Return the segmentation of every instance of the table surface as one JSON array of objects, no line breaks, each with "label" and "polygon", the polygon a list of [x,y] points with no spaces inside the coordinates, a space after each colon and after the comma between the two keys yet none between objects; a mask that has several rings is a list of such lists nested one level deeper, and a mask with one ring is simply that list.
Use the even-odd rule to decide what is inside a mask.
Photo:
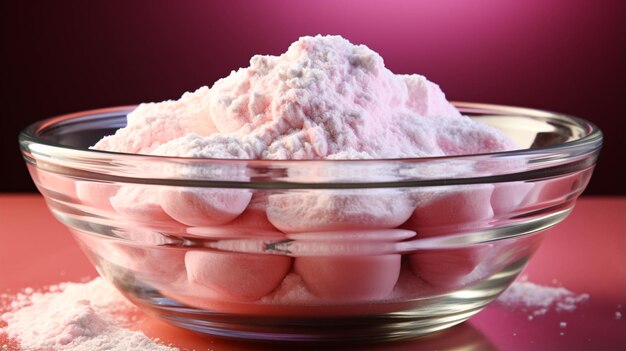
[{"label": "table surface", "polygon": [[[626,350],[626,197],[581,197],[568,219],[553,228],[525,271],[530,281],[544,285],[561,285],[577,293],[589,293],[590,299],[573,312],[551,312],[528,321],[528,313],[494,303],[465,323],[432,336],[403,342],[353,347],[341,346],[341,350],[577,350]],[[53,218],[40,195],[30,194],[0,194],[0,293],[13,293],[28,287],[36,288],[65,281],[78,281],[87,277],[95,277],[96,273],[65,228]],[[243,343],[202,336],[171,326],[150,317],[139,318],[136,327],[150,337],[184,349],[207,350],[295,350],[295,346],[281,347],[276,345]],[[0,345],[9,342],[1,334]],[[567,324],[565,328],[561,328],[561,321]]]}]

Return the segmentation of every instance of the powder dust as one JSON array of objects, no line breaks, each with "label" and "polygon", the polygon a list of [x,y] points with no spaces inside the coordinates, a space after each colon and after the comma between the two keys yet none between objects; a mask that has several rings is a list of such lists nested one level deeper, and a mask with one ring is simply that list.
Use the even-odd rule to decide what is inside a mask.
[{"label": "powder dust", "polygon": [[[137,309],[112,286],[101,277],[86,283],[63,283],[51,286],[40,292],[27,288],[15,295],[3,294],[0,299],[0,311],[5,311],[0,316],[0,331],[17,344],[21,350],[96,351],[138,351],[142,350],[161,351],[172,351],[178,349],[158,344],[139,331],[135,331],[128,328],[132,320],[129,316]],[[1,350],[9,350],[9,345],[0,345]]]},{"label": "powder dust", "polygon": [[550,310],[571,312],[575,311],[579,304],[583,303],[589,299],[590,295],[586,293],[577,294],[563,287],[543,286],[528,281],[527,277],[523,277],[514,283],[498,297],[497,301],[503,305],[521,309],[529,313],[528,320],[532,320],[536,317],[546,314]]}]

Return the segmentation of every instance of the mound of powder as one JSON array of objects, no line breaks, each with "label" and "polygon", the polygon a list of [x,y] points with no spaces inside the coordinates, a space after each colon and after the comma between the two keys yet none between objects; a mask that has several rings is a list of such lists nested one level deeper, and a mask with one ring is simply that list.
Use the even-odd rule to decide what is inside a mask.
[{"label": "mound of powder", "polygon": [[522,309],[530,313],[527,319],[532,320],[534,316],[542,315],[551,310],[573,312],[579,304],[589,299],[589,293],[577,294],[563,287],[552,287],[539,285],[528,281],[524,278],[520,280],[515,282],[498,297],[497,301],[504,305]]},{"label": "mound of powder", "polygon": [[[257,55],[251,58],[249,67],[241,68],[214,84],[183,95],[179,100],[142,104],[127,116],[127,126],[99,141],[93,148],[98,150],[191,158],[292,160],[321,160],[408,158],[497,152],[517,148],[512,140],[499,130],[463,115],[448,101],[440,88],[420,74],[396,75],[385,67],[383,59],[364,45],[354,45],[340,36],[301,37],[280,56]],[[418,231],[450,221],[449,212],[457,213],[454,223],[486,220],[494,215],[490,201],[493,187],[482,189],[449,189],[448,193],[425,191],[408,192],[395,189],[332,189],[268,193],[265,214],[269,226],[288,234],[397,228],[411,218],[416,218]],[[118,214],[142,223],[172,219],[191,227],[208,228],[226,225],[236,220],[249,206],[253,193],[250,189],[221,188],[165,187],[149,189],[135,189],[135,184],[104,194],[104,207],[112,207]],[[319,296],[338,300],[343,295],[360,297],[363,301],[382,298],[391,292],[399,276],[401,256],[383,255],[361,260],[353,259],[303,258],[295,261],[294,267]],[[223,293],[224,297],[260,298],[279,285],[286,271],[251,290],[249,280],[232,278],[249,276],[259,259],[245,272],[214,271],[208,263],[225,262],[234,258],[229,256],[206,255],[201,252],[185,256],[188,280]],[[191,161],[160,172],[174,178],[211,179],[210,172],[220,171],[221,167],[196,166]],[[431,268],[442,261],[420,260],[423,271],[440,272]],[[87,201],[95,191],[77,191],[79,197]],[[319,181],[315,171],[307,172],[308,181]],[[324,278],[316,274],[321,268],[333,273]],[[249,180],[234,170],[233,180]],[[269,263],[260,271],[273,272]],[[393,180],[383,177],[366,181]],[[285,269],[287,262],[274,262]],[[359,284],[351,283],[349,277],[359,280]]]},{"label": "mound of powder", "polygon": [[158,146],[170,140],[192,133],[204,135],[209,135],[215,132],[215,128],[207,117],[207,101],[209,91],[208,87],[202,87],[192,93],[187,92],[177,101],[170,100],[158,103],[145,103],[140,105],[128,115],[126,127],[117,131],[115,135],[106,137],[100,140],[94,148],[98,149],[120,152],[135,153],[149,153]]},{"label": "mound of powder", "polygon": [[[465,154],[506,150],[514,148],[513,142],[496,129],[461,115],[447,100],[439,87],[420,75],[396,75],[386,68],[382,58],[364,45],[354,45],[339,36],[301,37],[281,56],[253,56],[248,67],[242,68],[219,80],[211,88],[203,87],[192,93],[186,93],[177,101],[143,104],[129,114],[127,126],[95,144],[94,149],[170,156],[179,154],[163,144],[184,145],[184,156],[201,157],[230,157],[260,159],[310,159],[418,157]],[[188,134],[200,135],[189,145]],[[246,152],[215,152],[237,148]]]},{"label": "mound of powder", "polygon": [[[517,148],[512,140],[497,129],[463,115],[448,101],[438,85],[417,74],[397,75],[386,68],[382,58],[364,45],[354,45],[340,36],[301,37],[280,56],[257,55],[251,58],[249,67],[241,68],[214,84],[183,95],[179,100],[142,104],[127,116],[127,126],[99,141],[93,148],[99,150],[167,156],[228,159],[328,159],[333,160],[352,159],[405,158],[468,154],[502,151]],[[360,228],[387,229],[397,227],[411,217],[416,207],[415,201],[429,194],[401,194],[382,190],[378,192],[327,192],[275,194],[269,197],[267,215],[272,225],[285,232],[350,230]],[[104,195],[103,208],[110,202],[117,212],[134,220],[166,220],[168,216],[189,226],[209,226],[226,224],[236,219],[246,209],[252,194],[245,191],[180,188],[143,193],[145,198],[134,196],[141,193],[127,189]],[[196,168],[181,166],[172,177],[204,179],[207,167]],[[483,213],[493,214],[489,201],[475,201]],[[79,191],[79,197],[90,204],[90,194],[95,191]],[[491,189],[484,196],[491,197]]]},{"label": "mound of powder", "polygon": [[20,347],[25,350],[92,351],[118,351],[137,350],[172,351],[178,349],[158,344],[139,331],[133,331],[124,327],[128,322],[124,314],[135,309],[118,291],[102,278],[97,278],[87,283],[65,283],[47,288],[47,292],[34,292],[31,288],[12,297],[10,304],[5,307],[9,310],[0,316],[0,321],[7,324],[0,331],[18,342]]}]

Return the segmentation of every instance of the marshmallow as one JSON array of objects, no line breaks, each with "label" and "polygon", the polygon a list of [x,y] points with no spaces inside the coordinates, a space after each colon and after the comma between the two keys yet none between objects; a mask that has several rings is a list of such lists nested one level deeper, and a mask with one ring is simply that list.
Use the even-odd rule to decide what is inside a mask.
[{"label": "marshmallow", "polygon": [[361,230],[341,231],[319,232],[309,232],[292,234],[288,234],[287,237],[292,240],[309,241],[359,242],[388,242],[401,241],[415,236],[415,232],[409,230],[397,229],[380,229],[378,230]]},{"label": "marshmallow", "polygon": [[143,222],[173,222],[172,218],[163,210],[160,204],[158,188],[147,186],[122,186],[118,191],[116,195],[110,198],[110,202],[115,211],[131,220]]},{"label": "marshmallow", "polygon": [[93,207],[99,210],[110,211],[114,210],[109,200],[116,195],[120,187],[118,184],[112,183],[85,181],[76,181],[76,193],[79,200],[86,205]]},{"label": "marshmallow", "polygon": [[257,191],[253,195],[246,209],[236,218],[227,224],[202,227],[193,227],[187,228],[187,233],[192,236],[203,237],[232,239],[233,238],[281,238],[285,235],[276,229],[269,221],[266,214],[267,200],[267,194]]},{"label": "marshmallow", "polygon": [[349,317],[387,313],[406,310],[417,307],[414,302],[394,301],[382,301],[378,303],[365,302],[359,303],[334,303],[334,301],[324,300],[312,294],[308,289],[298,274],[292,272],[287,274],[278,288],[257,301],[228,301],[221,298],[208,289],[200,285],[189,282],[179,288],[160,291],[165,295],[182,304],[211,311],[252,316],[287,318],[293,319],[297,317],[312,318],[326,318]]},{"label": "marshmallow", "polygon": [[230,222],[242,213],[251,199],[252,194],[249,190],[229,189],[180,188],[162,189],[159,194],[160,205],[166,213],[176,220],[184,224],[192,226],[208,226],[224,224]]},{"label": "marshmallow", "polygon": [[411,215],[414,209],[414,204],[410,197],[404,193],[382,189],[367,189],[365,190],[355,190],[335,191],[329,190],[295,191],[270,195],[267,213],[269,221],[280,230],[287,233],[371,229],[395,228],[407,220]]},{"label": "marshmallow", "polygon": [[[476,230],[488,224],[488,220],[493,217],[491,202],[494,186],[488,184],[480,185],[458,186],[438,191],[416,193],[420,198],[415,212],[402,227],[413,229],[418,233],[418,237],[427,237],[461,233],[470,230]],[[452,290],[469,283],[470,277],[484,258],[484,249],[481,245],[463,248],[424,250],[408,255],[411,269],[419,279],[434,287]]]},{"label": "marshmallow", "polygon": [[428,297],[437,293],[437,289],[422,279],[413,272],[408,262],[407,256],[406,254],[403,260],[398,280],[390,297],[391,300],[409,300],[411,299]]},{"label": "marshmallow", "polygon": [[186,253],[185,260],[188,280],[194,284],[200,285],[208,289],[207,297],[227,300],[242,301],[255,301],[268,294],[278,286],[291,268],[293,259],[286,256],[238,253],[228,252],[192,250]]},{"label": "marshmallow", "polygon": [[473,273],[487,254],[487,247],[477,246],[472,247],[453,249],[443,249],[423,250],[409,255],[409,261],[411,269],[415,275],[427,283],[435,287],[440,287],[452,290],[457,289],[471,282],[470,278]]},{"label": "marshmallow", "polygon": [[187,233],[192,236],[214,238],[266,238],[283,238],[285,234],[277,230],[267,219],[265,210],[261,210],[248,207],[239,216],[229,223],[222,225],[216,225],[204,227],[191,227],[187,228]]},{"label": "marshmallow", "polygon": [[[235,219],[245,210],[251,199],[252,191],[245,189],[213,188],[179,187],[169,187],[160,190],[159,199],[161,206],[166,213],[181,223],[192,226],[209,226],[225,224]],[[161,145],[154,150],[151,154],[158,155],[182,157],[227,159],[232,158],[248,158],[249,153],[241,142],[231,137],[227,137],[215,134],[208,138],[204,138],[196,134],[190,134]],[[210,179],[216,176],[223,176],[225,172],[233,172],[231,180],[240,180],[244,181],[248,179],[245,175],[240,174],[246,168],[204,164],[172,165],[165,172],[175,178],[179,177],[195,179]]]},{"label": "marshmallow", "polygon": [[372,302],[387,298],[392,291],[399,277],[401,260],[401,255],[395,254],[367,256],[340,256],[296,257],[294,264],[294,271],[301,276],[310,291],[315,295],[325,300],[329,300],[333,302]]},{"label": "marshmallow", "polygon": [[78,236],[79,242],[97,257],[106,261],[106,263],[100,262],[100,266],[110,274],[119,274],[120,270],[135,273],[135,278],[160,286],[166,286],[185,277],[185,268],[184,264],[185,250],[169,247],[162,247],[156,246],[169,241],[158,233],[147,230],[135,229],[117,233],[129,241],[126,241],[96,237],[90,234],[72,230],[74,234]]},{"label": "marshmallow", "polygon": [[511,182],[507,183],[500,183],[494,184],[495,187],[491,197],[491,205],[495,215],[505,215],[513,211],[521,205],[524,199],[533,187],[533,183],[517,182]]},{"label": "marshmallow", "polygon": [[402,228],[414,230],[421,236],[433,236],[445,234],[449,234],[476,228],[486,225],[487,220],[493,217],[493,211],[491,205],[491,198],[494,186],[489,184],[461,186],[446,189],[429,191],[416,193],[415,196],[420,198],[416,210]]}]

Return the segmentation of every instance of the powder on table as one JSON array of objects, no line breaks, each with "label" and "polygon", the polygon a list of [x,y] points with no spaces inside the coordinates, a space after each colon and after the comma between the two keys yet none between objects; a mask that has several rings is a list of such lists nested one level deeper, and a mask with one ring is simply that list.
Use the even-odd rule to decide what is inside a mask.
[{"label": "powder on table", "polygon": [[139,331],[133,331],[124,327],[130,321],[123,315],[136,309],[118,291],[102,278],[97,278],[87,283],[64,283],[49,287],[46,292],[35,292],[31,289],[27,289],[13,297],[4,314],[0,315],[0,322],[7,323],[0,331],[19,343],[20,347],[25,350],[92,351],[152,350],[157,351],[172,351],[178,349],[158,344]]},{"label": "powder on table", "polygon": [[523,279],[514,283],[498,297],[497,301],[504,305],[523,308],[531,313],[527,318],[531,320],[536,316],[543,315],[553,308],[558,312],[563,311],[571,312],[575,310],[578,304],[583,302],[589,299],[589,293],[577,294],[563,287],[551,287],[538,285]]}]

